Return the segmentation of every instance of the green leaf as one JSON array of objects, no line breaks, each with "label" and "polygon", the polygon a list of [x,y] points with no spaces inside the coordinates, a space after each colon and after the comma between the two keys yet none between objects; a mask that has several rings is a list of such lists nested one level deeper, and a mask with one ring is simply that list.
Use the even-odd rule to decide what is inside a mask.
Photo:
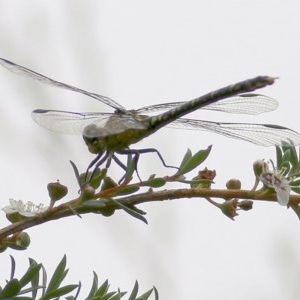
[{"label": "green leaf", "polygon": [[128,156],[128,160],[126,168],[126,172],[124,176],[125,176],[124,179],[125,182],[130,182],[132,178],[133,174],[136,170],[137,163],[135,159],[131,159],[133,158],[129,155]]},{"label": "green leaf", "polygon": [[112,193],[112,196],[121,196],[131,194],[136,192],[141,188],[137,185],[130,185],[126,186],[121,186],[116,192]]},{"label": "green leaf", "polygon": [[47,277],[47,273],[45,268],[44,267],[43,265],[42,268],[42,280],[43,290],[42,294],[44,295],[46,291]]},{"label": "green leaf", "polygon": [[116,295],[117,292],[115,291],[111,292],[109,292],[102,297],[101,296],[101,300],[106,300],[110,299],[115,295]]},{"label": "green leaf", "polygon": [[8,282],[7,283],[3,289],[0,293],[0,299],[3,300],[1,299],[7,300],[11,298],[12,297],[17,295],[21,289],[21,286],[18,280],[14,278],[15,279],[12,279]]},{"label": "green leaf", "polygon": [[81,187],[80,177],[78,169],[74,162],[70,160],[70,163],[72,167],[77,181],[79,186]]},{"label": "green leaf", "polygon": [[11,281],[14,277],[16,265],[14,257],[11,255],[10,254],[11,264],[11,272],[10,279]]},{"label": "green leaf", "polygon": [[290,161],[291,155],[291,150],[292,149],[288,148],[283,152],[283,162],[288,161]]},{"label": "green leaf", "polygon": [[163,186],[166,184],[166,180],[164,178],[160,177],[158,178],[153,178],[143,182],[143,185],[151,187],[156,188]]},{"label": "green leaf", "polygon": [[159,295],[157,290],[156,287],[153,287],[155,295],[155,300],[159,300]]},{"label": "green leaf", "polygon": [[283,154],[282,149],[278,146],[276,146],[276,164],[278,167],[281,166],[281,165],[283,161]]},{"label": "green leaf", "polygon": [[[89,200],[83,203],[82,202],[82,206],[93,207],[98,208],[102,208],[107,207],[107,206],[104,201],[100,199],[101,200]],[[106,198],[105,201],[107,201]]]},{"label": "green leaf", "polygon": [[200,165],[201,163],[205,161],[205,159],[209,156],[212,146],[209,146],[207,149],[198,151],[198,152],[187,160],[186,161],[185,163],[181,165],[178,172],[177,171],[177,175],[182,175],[187,173],[191,171]]},{"label": "green leaf", "polygon": [[142,215],[138,213],[134,210],[122,204],[118,201],[113,199],[109,199],[122,209],[130,215],[140,220],[146,224],[148,224],[146,218],[142,216]]},{"label": "green leaf", "polygon": [[120,292],[120,291],[118,288],[118,293],[116,295],[109,299],[110,300],[121,300],[121,298],[128,292]]},{"label": "green leaf", "polygon": [[290,181],[290,185],[295,187],[300,186],[300,179],[298,176],[298,178],[294,180],[291,182]]},{"label": "green leaf", "polygon": [[43,297],[42,296],[42,300],[46,300],[58,297],[60,297],[67,294],[68,293],[72,292],[74,289],[78,288],[79,285],[77,284],[73,284],[71,285],[67,285],[52,291],[48,293]]},{"label": "green leaf", "polygon": [[296,193],[299,194],[300,194],[300,187],[291,187],[291,190]]},{"label": "green leaf", "polygon": [[179,168],[179,171],[187,162],[188,161],[189,161],[192,156],[192,153],[190,149],[187,149],[187,151],[184,156]]},{"label": "green leaf", "polygon": [[136,300],[147,300],[150,296],[152,293],[154,288],[151,289],[142,295],[137,298]]},{"label": "green leaf", "polygon": [[132,291],[128,299],[129,300],[136,300],[136,298],[138,291],[139,285],[138,287],[138,283],[136,280]]},{"label": "green leaf", "polygon": [[42,265],[40,264],[35,263],[37,262],[32,262],[32,263],[26,272],[20,280],[20,283],[22,287],[26,286],[28,283],[33,281],[34,279],[39,277],[39,272],[41,268]]},{"label": "green leaf", "polygon": [[[90,185],[95,189],[97,189],[100,185],[102,181],[105,177],[107,173],[107,169],[106,168],[99,170],[101,169],[97,168],[94,173],[92,178],[89,181],[89,185]],[[92,174],[92,171],[89,177],[89,179]]]},{"label": "green leaf", "polygon": [[46,295],[53,291],[55,291],[60,285],[63,280],[67,274],[68,270],[65,270],[66,266],[66,255],[64,255],[53,274],[46,291]]},{"label": "green leaf", "polygon": [[296,172],[298,169],[299,161],[296,149],[295,147],[291,146],[291,148],[290,146],[288,150],[289,152],[289,158],[288,160],[291,164],[292,165],[291,172]]},{"label": "green leaf", "polygon": [[[98,296],[102,296],[106,294],[109,288],[109,284],[107,279],[99,288],[94,295],[95,297]],[[98,282],[98,277],[97,280]]]},{"label": "green leaf", "polygon": [[97,272],[93,272],[94,275],[93,280],[92,286],[88,295],[87,298],[88,299],[92,298],[92,297],[95,293],[98,287],[98,277],[96,273]]},{"label": "green leaf", "polygon": [[[32,298],[35,299],[37,294],[39,281],[39,272],[37,272],[37,274],[31,278],[32,294]],[[29,258],[29,261],[30,267],[33,266],[34,266],[38,265],[36,261],[31,258]],[[42,264],[39,265],[42,267]]]}]

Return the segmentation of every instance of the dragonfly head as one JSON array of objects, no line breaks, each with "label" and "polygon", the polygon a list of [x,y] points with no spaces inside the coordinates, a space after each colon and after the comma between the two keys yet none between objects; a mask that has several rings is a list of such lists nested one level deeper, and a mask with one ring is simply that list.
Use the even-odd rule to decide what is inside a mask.
[{"label": "dragonfly head", "polygon": [[92,138],[84,136],[83,137],[83,138],[85,142],[88,147],[89,151],[94,154],[98,154],[104,151],[105,151],[106,146],[102,139],[96,138]]},{"label": "dragonfly head", "polygon": [[97,154],[107,150],[107,144],[105,141],[105,137],[106,137],[108,133],[106,132],[105,128],[94,125],[96,124],[91,124],[86,127],[83,132],[83,138],[90,152],[94,154]]}]

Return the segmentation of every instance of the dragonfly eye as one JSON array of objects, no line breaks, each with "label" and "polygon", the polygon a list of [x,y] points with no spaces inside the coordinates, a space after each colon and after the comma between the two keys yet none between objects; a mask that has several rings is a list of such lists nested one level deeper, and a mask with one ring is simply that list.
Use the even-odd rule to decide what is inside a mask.
[{"label": "dragonfly eye", "polygon": [[95,138],[91,138],[83,135],[83,138],[85,142],[88,147],[89,151],[94,154],[97,154],[102,152],[107,149],[106,148],[105,142],[103,139],[94,137]]}]

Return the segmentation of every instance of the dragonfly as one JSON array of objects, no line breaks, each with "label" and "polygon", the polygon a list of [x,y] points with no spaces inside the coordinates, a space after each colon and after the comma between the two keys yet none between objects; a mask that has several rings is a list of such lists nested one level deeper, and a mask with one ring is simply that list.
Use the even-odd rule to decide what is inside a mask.
[{"label": "dragonfly", "polygon": [[[239,139],[262,146],[281,145],[296,145],[300,143],[300,134],[293,130],[279,125],[267,124],[216,122],[184,118],[182,117],[198,109],[218,111],[230,113],[255,115],[274,110],[278,107],[278,102],[273,98],[251,92],[273,84],[276,78],[268,76],[259,76],[221,88],[189,101],[164,103],[151,105],[137,109],[128,110],[116,101],[108,97],[81,89],[55,80],[5,59],[0,58],[0,64],[12,72],[38,81],[45,84],[79,93],[93,98],[114,109],[113,113],[93,112],[82,113],[56,110],[35,109],[32,113],[33,120],[43,127],[54,132],[69,134],[81,134],[90,152],[97,155],[90,166],[95,165],[99,166],[105,162],[110,162],[112,158],[126,170],[126,166],[121,163],[115,154],[137,154],[148,152],[156,152],[165,166],[167,166],[157,149],[153,148],[147,149],[132,149],[129,147],[164,127],[170,127],[174,128],[204,130],[220,134],[224,136]],[[162,112],[152,117],[151,113]]]}]

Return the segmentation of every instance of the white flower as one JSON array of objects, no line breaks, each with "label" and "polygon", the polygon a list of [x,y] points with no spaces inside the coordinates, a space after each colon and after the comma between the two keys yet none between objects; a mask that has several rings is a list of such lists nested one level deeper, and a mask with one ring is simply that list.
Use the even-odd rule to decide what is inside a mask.
[{"label": "white flower", "polygon": [[44,205],[40,203],[39,205],[36,205],[30,201],[26,202],[28,203],[23,203],[23,201],[19,200],[9,199],[10,205],[3,208],[1,209],[7,214],[9,214],[18,213],[23,216],[28,217],[32,217],[43,212],[47,210],[48,207],[44,207]]},{"label": "white flower", "polygon": [[284,175],[285,170],[278,170],[276,167],[275,169],[272,160],[271,162],[273,166],[273,171],[269,170],[269,168],[267,164],[264,165],[264,168],[262,173],[259,178],[263,183],[266,186],[274,189],[277,195],[277,199],[279,204],[284,206],[288,204],[291,190],[289,183],[290,182]]}]

